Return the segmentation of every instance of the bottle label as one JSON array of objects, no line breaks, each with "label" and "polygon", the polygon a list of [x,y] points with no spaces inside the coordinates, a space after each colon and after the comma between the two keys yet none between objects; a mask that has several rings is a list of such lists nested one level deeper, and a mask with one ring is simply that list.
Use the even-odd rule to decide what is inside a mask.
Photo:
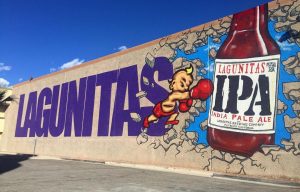
[{"label": "bottle label", "polygon": [[276,109],[277,109],[277,90],[280,55],[272,55],[270,56],[242,59],[216,59],[215,63],[214,86],[214,91],[211,100],[208,125],[213,128],[229,131],[254,134],[270,134],[274,133]]}]

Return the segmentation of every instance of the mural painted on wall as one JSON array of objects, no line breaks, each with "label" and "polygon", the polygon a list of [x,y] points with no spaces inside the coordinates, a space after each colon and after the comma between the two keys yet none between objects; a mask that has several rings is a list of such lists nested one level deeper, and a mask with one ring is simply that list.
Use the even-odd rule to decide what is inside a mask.
[{"label": "mural painted on wall", "polygon": [[[300,54],[300,13],[296,11],[300,6],[300,1],[291,1],[288,5],[279,5],[275,10],[262,6],[236,14],[232,17],[225,17],[218,20],[217,24],[210,26],[205,26],[199,31],[188,31],[174,39],[165,38],[160,41],[160,47],[147,54],[146,62],[158,55],[169,55],[168,59],[172,62],[175,72],[191,65],[195,68],[194,78],[210,78],[214,83],[214,91],[211,97],[206,101],[194,100],[187,113],[181,113],[176,117],[180,120],[179,124],[175,125],[162,137],[153,139],[149,145],[155,149],[163,149],[166,155],[170,154],[181,155],[195,153],[203,157],[202,168],[210,171],[212,162],[222,165],[219,169],[225,172],[244,174],[248,172],[258,172],[276,168],[280,169],[283,155],[289,154],[290,159],[299,159],[300,151],[300,119],[299,106],[300,100],[299,96],[300,86],[299,80]],[[141,134],[137,139],[139,144],[149,143],[148,138]]]},{"label": "mural painted on wall", "polygon": [[[181,69],[175,72],[172,77],[172,80],[170,80],[169,88],[171,91],[167,97],[167,98],[160,102],[155,105],[152,111],[152,114],[144,118],[142,132],[143,130],[143,135],[146,139],[147,137],[146,133],[151,123],[157,121],[163,117],[169,117],[165,123],[168,126],[177,125],[180,121],[176,119],[180,111],[182,113],[189,111],[193,103],[193,100],[200,100],[204,101],[210,96],[213,90],[213,86],[212,82],[208,79],[200,79],[194,87],[190,89],[190,87],[194,80],[192,73],[193,71],[193,65],[184,69]],[[178,101],[178,112],[175,108]]]},{"label": "mural painted on wall", "polygon": [[[282,156],[299,160],[300,150],[300,69],[300,22],[299,1],[291,1],[287,4],[281,5],[269,10],[262,6],[220,19],[210,26],[204,25],[202,30],[187,31],[174,38],[164,37],[159,43],[159,47],[146,54],[145,62],[139,74],[137,65],[94,75],[46,88],[39,92],[20,95],[15,137],[91,137],[93,129],[94,107],[98,106],[99,114],[97,132],[98,137],[112,136],[110,137],[122,136],[124,123],[128,123],[128,136],[136,137],[138,147],[147,146],[155,150],[163,150],[166,155],[180,156],[191,155],[201,156],[200,166],[205,170],[211,170],[212,161],[220,164],[224,172],[246,174],[250,171],[258,172],[281,167]],[[95,105],[95,90],[101,86],[100,103]],[[112,90],[113,84],[117,84],[114,105],[111,106]],[[154,105],[145,107],[139,102],[145,98]],[[112,111],[112,116],[110,121],[110,111]],[[169,84],[162,85],[162,81]]]}]

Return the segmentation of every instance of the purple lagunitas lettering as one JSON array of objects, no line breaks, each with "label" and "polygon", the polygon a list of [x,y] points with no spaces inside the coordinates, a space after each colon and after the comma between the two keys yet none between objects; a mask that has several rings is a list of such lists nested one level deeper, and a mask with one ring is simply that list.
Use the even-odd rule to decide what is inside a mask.
[{"label": "purple lagunitas lettering", "polygon": [[[39,92],[35,91],[27,95],[23,94],[20,96],[18,113],[15,136],[18,137],[47,137],[49,136],[56,137],[60,136],[69,137],[73,135],[77,137],[89,137],[92,135],[94,116],[94,107],[98,105],[99,114],[98,119],[97,136],[122,136],[124,123],[128,123],[128,136],[135,136],[139,135],[142,126],[140,122],[136,122],[130,117],[130,113],[138,113],[142,118],[151,112],[152,107],[141,107],[139,99],[135,96],[139,91],[139,79],[138,77],[137,64],[129,67],[81,78],[81,79],[63,83],[52,87],[46,87]],[[144,65],[141,73],[141,77],[146,77],[153,86],[144,85],[142,78],[140,80],[141,90],[147,92],[147,99],[153,103],[157,103],[168,95],[168,92],[155,81],[154,74],[158,73],[158,81],[162,81],[170,79],[173,74],[173,67],[167,58],[161,57],[155,58],[155,64],[152,68],[148,65]],[[149,131],[149,135],[154,136],[160,136],[164,134],[165,130],[163,122],[157,122]],[[101,86],[100,99],[100,103],[95,105],[95,89]],[[112,94],[112,86],[113,82],[117,84],[116,92]],[[110,111],[112,111],[112,121],[110,124]],[[114,107],[111,106],[112,99],[114,99]],[[24,110],[24,104],[27,100],[27,106]],[[125,109],[125,101],[127,103],[128,109]],[[128,94],[128,100],[126,101],[126,91]]]},{"label": "purple lagunitas lettering", "polygon": [[280,52],[278,46],[268,33],[267,18],[268,10],[267,5],[262,5],[240,13],[234,14],[229,33],[227,38],[219,50],[216,57],[215,66],[214,86],[215,88],[212,98],[209,117],[208,142],[213,148],[223,151],[245,156],[252,156],[254,152],[259,151],[262,145],[274,144],[274,127],[277,99],[277,87],[280,56]]}]

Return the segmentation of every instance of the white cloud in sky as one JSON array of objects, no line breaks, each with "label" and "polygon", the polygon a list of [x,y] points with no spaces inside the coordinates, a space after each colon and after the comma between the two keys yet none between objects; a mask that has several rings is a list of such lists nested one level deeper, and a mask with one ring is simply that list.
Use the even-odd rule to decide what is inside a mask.
[{"label": "white cloud in sky", "polygon": [[[75,66],[82,64],[85,60],[81,60],[78,58],[76,58],[71,61],[65,63],[58,68],[60,69],[65,69]],[[50,70],[51,72],[51,69]]]},{"label": "white cloud in sky", "polygon": [[0,72],[3,71],[10,71],[12,67],[10,66],[5,65],[4,63],[0,63]]},{"label": "white cloud in sky", "polygon": [[49,69],[50,71],[50,73],[61,70],[73,67],[74,66],[76,66],[82,64],[85,60],[82,59],[81,61],[79,58],[76,58],[72,60],[61,65],[60,67],[56,68],[53,67]]},{"label": "white cloud in sky", "polygon": [[10,83],[5,79],[4,78],[0,78],[0,87],[8,87]]},{"label": "white cloud in sky", "polygon": [[23,81],[23,78],[19,78],[18,80],[19,82]]},{"label": "white cloud in sky", "polygon": [[117,48],[119,49],[117,50],[122,51],[128,49],[127,46],[123,45]]},{"label": "white cloud in sky", "polygon": [[55,68],[50,68],[50,72],[54,72],[58,69]]}]

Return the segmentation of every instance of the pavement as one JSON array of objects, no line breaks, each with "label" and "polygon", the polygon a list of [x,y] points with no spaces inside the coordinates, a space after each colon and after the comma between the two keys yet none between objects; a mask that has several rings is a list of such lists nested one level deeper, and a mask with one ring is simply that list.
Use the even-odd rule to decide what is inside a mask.
[{"label": "pavement", "polygon": [[194,192],[216,192],[221,191],[246,192],[255,191],[274,192],[288,190],[289,192],[300,191],[300,183],[272,181],[257,179],[248,179],[215,174],[209,173],[195,172],[177,169],[166,169],[148,166],[142,166],[125,164],[92,162],[86,161],[65,160],[56,158],[38,156],[15,154],[0,154],[0,191],[3,192],[28,192],[76,192],[80,191],[103,192],[138,192],[177,192],[181,191]]}]

